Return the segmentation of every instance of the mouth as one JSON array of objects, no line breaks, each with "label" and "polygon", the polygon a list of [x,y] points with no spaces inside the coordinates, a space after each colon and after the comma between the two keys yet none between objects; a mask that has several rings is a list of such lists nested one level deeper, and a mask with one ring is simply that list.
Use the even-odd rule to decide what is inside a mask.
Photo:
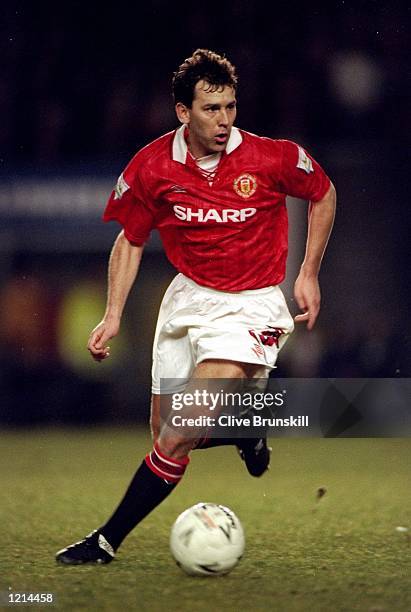
[{"label": "mouth", "polygon": [[217,144],[222,145],[226,144],[228,140],[228,134],[226,133],[220,133],[215,136],[215,140]]}]

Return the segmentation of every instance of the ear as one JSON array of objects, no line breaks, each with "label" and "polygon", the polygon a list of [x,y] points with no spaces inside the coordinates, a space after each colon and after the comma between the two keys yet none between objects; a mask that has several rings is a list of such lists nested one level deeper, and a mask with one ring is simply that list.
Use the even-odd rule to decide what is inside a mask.
[{"label": "ear", "polygon": [[180,102],[178,102],[175,107],[175,109],[177,116],[179,120],[182,124],[188,125],[190,121],[190,109]]}]

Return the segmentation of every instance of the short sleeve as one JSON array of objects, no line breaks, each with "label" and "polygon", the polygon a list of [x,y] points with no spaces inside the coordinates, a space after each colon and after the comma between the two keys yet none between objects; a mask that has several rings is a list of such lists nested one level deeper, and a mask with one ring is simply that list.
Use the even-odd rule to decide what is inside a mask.
[{"label": "short sleeve", "polygon": [[103,218],[105,222],[114,220],[120,223],[124,229],[124,235],[130,243],[137,245],[141,245],[146,242],[154,225],[154,212],[151,200],[143,186],[141,179],[137,174],[128,173],[128,168],[120,176],[114,189],[107,203]]},{"label": "short sleeve", "polygon": [[279,186],[281,191],[287,195],[316,202],[322,199],[327,192],[330,186],[330,180],[319,164],[299,145],[293,142],[286,140],[282,140],[282,159],[279,180]]}]

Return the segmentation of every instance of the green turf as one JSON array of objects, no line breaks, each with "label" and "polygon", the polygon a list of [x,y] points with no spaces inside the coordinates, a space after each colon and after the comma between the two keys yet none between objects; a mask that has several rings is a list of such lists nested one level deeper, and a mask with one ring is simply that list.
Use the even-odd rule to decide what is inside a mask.
[{"label": "green turf", "polygon": [[[411,531],[403,534],[395,530],[397,526],[411,527],[411,480],[410,475],[411,439],[290,439],[272,440],[273,456],[271,472],[259,480],[249,477],[232,447],[193,452],[191,465],[184,480],[170,498],[138,527],[123,545],[114,562],[108,566],[65,567],[57,565],[53,559],[56,550],[82,537],[106,518],[126,486],[137,464],[150,444],[146,431],[108,429],[104,430],[3,433],[0,437],[0,462],[2,467],[0,573],[0,591],[54,592],[59,610],[218,611],[266,610],[285,611],[357,611],[394,612],[411,609],[410,578]],[[171,525],[179,512],[198,501],[214,501],[231,507],[242,520],[246,533],[246,553],[240,565],[228,576],[216,578],[189,578],[174,565],[168,550],[168,537]],[[328,488],[326,494],[317,502],[316,491],[321,486]]]}]

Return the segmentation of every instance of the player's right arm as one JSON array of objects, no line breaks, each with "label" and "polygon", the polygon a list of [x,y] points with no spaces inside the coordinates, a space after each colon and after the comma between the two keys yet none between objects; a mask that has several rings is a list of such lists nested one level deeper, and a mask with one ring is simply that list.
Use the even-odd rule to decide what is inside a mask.
[{"label": "player's right arm", "polygon": [[119,333],[121,317],[128,295],[137,275],[141,260],[144,246],[131,244],[124,235],[124,231],[121,231],[115,242],[110,255],[108,270],[108,289],[106,309],[102,320],[91,332],[87,346],[92,357],[99,362],[110,356],[110,348],[106,343]]},{"label": "player's right arm", "polygon": [[118,179],[116,186],[112,192],[106,207],[103,217],[104,222],[114,220],[120,223],[123,227],[115,242],[110,255],[108,270],[108,288],[106,309],[102,320],[91,332],[87,346],[92,357],[97,361],[101,361],[110,356],[110,349],[106,342],[118,334],[123,310],[131,288],[136,278],[139,268],[145,243],[154,225],[154,217],[153,202],[150,191],[147,186],[149,182],[144,170],[140,151],[133,159]]}]

